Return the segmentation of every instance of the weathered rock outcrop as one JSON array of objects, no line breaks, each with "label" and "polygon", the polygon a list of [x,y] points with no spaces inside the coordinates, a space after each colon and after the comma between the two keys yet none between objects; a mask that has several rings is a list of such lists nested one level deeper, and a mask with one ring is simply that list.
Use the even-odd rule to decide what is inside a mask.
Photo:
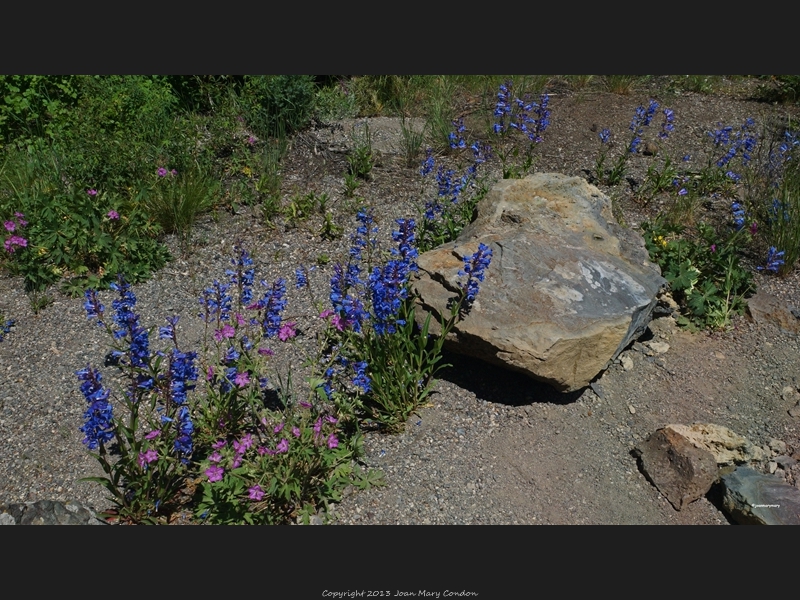
[{"label": "weathered rock outcrop", "polygon": [[500,181],[478,205],[476,220],[454,241],[419,256],[420,278],[413,284],[420,297],[417,318],[422,321],[427,313],[433,314],[432,322],[449,313],[446,305],[458,288],[458,271],[463,268],[462,257],[474,254],[480,242],[492,247],[493,258],[474,306],[448,337],[446,344],[449,349],[527,374],[564,392],[582,389],[628,345],[645,331],[664,281],[657,266],[650,262],[641,236],[614,223],[608,198],[581,178],[555,174],[535,174],[524,179]]}]

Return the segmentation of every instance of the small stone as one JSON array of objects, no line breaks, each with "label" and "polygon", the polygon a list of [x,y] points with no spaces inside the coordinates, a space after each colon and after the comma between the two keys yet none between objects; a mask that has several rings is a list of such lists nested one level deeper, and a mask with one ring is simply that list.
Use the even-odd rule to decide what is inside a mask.
[{"label": "small stone", "polygon": [[631,414],[635,414],[636,412],[636,410],[634,406],[630,405],[628,407],[629,411]]},{"label": "small stone", "polygon": [[664,342],[651,341],[646,344],[657,354],[662,354],[667,352],[670,347],[668,343]]},{"label": "small stone", "polygon": [[786,470],[790,469],[798,463],[798,461],[791,457],[785,455],[782,455],[774,457],[774,461],[782,468]]},{"label": "small stone", "polygon": [[772,461],[771,460],[768,464],[768,471],[770,474],[774,474],[778,466],[776,462]]},{"label": "small stone", "polygon": [[654,142],[649,142],[649,141],[644,144],[642,152],[646,156],[654,156],[658,153],[659,149],[658,145]]},{"label": "small stone", "polygon": [[627,371],[631,370],[633,367],[633,362],[629,355],[622,355],[620,358],[620,362],[624,370]]},{"label": "small stone", "polygon": [[781,455],[786,454],[786,445],[783,441],[773,438],[768,441],[768,445],[774,456],[775,455]]},{"label": "small stone", "polygon": [[795,418],[800,418],[800,402],[798,402],[798,404],[791,408],[787,411],[789,415]]}]

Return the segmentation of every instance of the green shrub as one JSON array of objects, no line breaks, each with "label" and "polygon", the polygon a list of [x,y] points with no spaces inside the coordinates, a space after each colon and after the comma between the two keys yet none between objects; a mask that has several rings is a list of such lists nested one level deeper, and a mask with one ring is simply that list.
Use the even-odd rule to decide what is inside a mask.
[{"label": "green shrub", "polygon": [[77,76],[11,75],[0,75],[0,147],[11,142],[28,145],[38,138],[46,136],[52,139],[69,112],[77,105],[78,89]]},{"label": "green shrub", "polygon": [[796,75],[777,75],[764,77],[769,81],[760,85],[756,93],[756,97],[761,100],[771,102],[796,102],[800,97],[800,76]]},{"label": "green shrub", "polygon": [[27,290],[41,292],[51,285],[63,279],[65,291],[80,294],[86,286],[108,285],[119,271],[125,271],[132,282],[140,281],[165,264],[169,257],[168,250],[156,240],[161,229],[137,203],[120,194],[72,184],[67,179],[61,167],[61,158],[57,151],[41,144],[30,150],[8,149],[0,176],[0,214],[24,213],[28,224],[26,231],[27,247],[14,253],[8,263],[11,272],[23,276]]},{"label": "green shrub", "polygon": [[317,91],[313,76],[301,75],[266,75],[262,76],[245,76],[239,102],[244,110],[245,120],[261,138],[274,137],[280,132],[288,134],[305,127],[309,122],[313,114]]},{"label": "green shrub", "polygon": [[175,233],[179,238],[183,248],[190,239],[193,224],[200,214],[211,209],[217,200],[218,182],[196,168],[190,168],[187,172],[168,171],[163,167],[153,175],[152,184],[143,191],[140,199],[149,215],[151,215],[166,233]]},{"label": "green shrub", "polygon": [[668,224],[665,219],[659,218],[654,221],[642,223],[646,245],[652,260],[661,267],[663,275],[670,285],[674,298],[681,307],[681,313],[676,319],[678,323],[691,329],[705,328],[722,329],[728,327],[732,314],[741,314],[746,306],[745,297],[753,291],[752,274],[739,265],[739,255],[750,239],[749,231],[744,228],[720,234],[712,227],[702,223],[698,224],[696,238],[686,236],[686,228],[680,225]]}]

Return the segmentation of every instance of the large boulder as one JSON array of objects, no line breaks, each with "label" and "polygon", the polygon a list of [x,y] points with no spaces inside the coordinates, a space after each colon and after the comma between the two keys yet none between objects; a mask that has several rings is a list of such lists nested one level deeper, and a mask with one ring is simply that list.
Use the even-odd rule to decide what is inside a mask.
[{"label": "large boulder", "polygon": [[419,295],[417,317],[421,322],[428,313],[433,314],[431,332],[438,333],[436,323],[441,315],[449,316],[448,302],[460,284],[458,273],[464,266],[462,258],[473,254],[481,242],[491,247],[494,255],[476,301],[465,318],[458,323],[445,342],[449,349],[524,373],[537,380],[547,382],[560,391],[575,391],[588,385],[621,351],[646,330],[659,293],[666,284],[657,266],[652,264],[640,235],[615,224],[608,197],[581,178],[555,174],[536,174],[522,179],[500,181],[477,206],[477,218],[456,240],[419,256],[420,278],[413,284]]}]

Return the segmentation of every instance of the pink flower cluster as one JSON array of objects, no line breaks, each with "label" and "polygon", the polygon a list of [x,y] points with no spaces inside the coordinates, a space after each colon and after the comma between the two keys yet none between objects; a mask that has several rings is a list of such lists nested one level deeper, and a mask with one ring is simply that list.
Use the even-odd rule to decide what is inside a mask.
[{"label": "pink flower cluster", "polygon": [[6,238],[4,245],[6,251],[10,253],[14,253],[17,247],[26,248],[29,241],[21,236],[13,233],[23,228],[28,224],[24,218],[24,214],[20,212],[14,212],[14,220],[9,220],[4,222],[4,228],[10,233],[14,234]]}]

